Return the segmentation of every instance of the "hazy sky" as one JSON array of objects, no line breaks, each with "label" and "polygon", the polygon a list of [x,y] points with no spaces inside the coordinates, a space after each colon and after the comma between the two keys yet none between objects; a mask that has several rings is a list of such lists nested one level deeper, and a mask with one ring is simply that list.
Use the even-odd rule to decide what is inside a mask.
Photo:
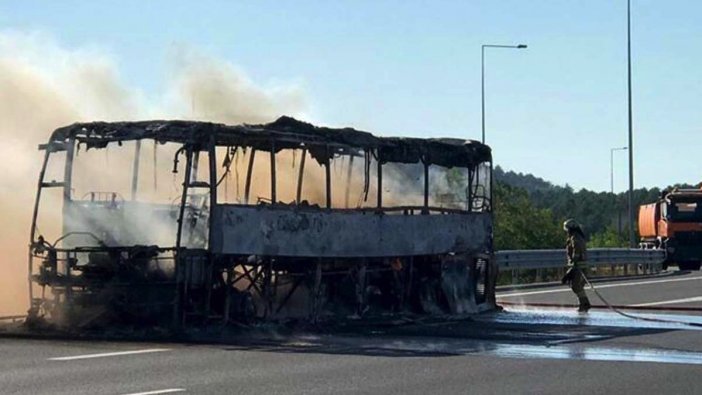
[{"label": "hazy sky", "polygon": [[[183,45],[235,64],[260,86],[299,85],[307,100],[309,120],[335,126],[351,126],[384,135],[445,136],[480,139],[480,44],[528,44],[528,50],[489,50],[486,57],[487,142],[492,146],[496,163],[508,169],[535,174],[556,183],[598,190],[609,190],[609,148],[626,144],[627,128],[626,97],[626,0],[416,1],[287,1],[81,1],[0,1],[0,30],[44,33],[69,50],[97,48],[116,62],[121,79],[148,97],[162,94],[169,55]],[[635,186],[660,186],[676,182],[702,182],[702,165],[697,154],[700,150],[702,79],[702,1],[632,0],[635,155]],[[616,190],[625,188],[626,155],[621,151],[616,158]]]}]

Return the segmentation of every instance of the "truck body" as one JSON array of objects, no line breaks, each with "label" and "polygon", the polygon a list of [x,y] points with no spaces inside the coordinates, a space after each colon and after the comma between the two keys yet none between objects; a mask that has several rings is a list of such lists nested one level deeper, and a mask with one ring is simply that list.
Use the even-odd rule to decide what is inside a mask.
[{"label": "truck body", "polygon": [[658,201],[640,206],[638,224],[642,248],[649,248],[664,249],[666,253],[666,265],[675,264],[682,270],[699,270],[702,259],[702,189],[680,189],[676,188],[669,191],[663,191]]}]

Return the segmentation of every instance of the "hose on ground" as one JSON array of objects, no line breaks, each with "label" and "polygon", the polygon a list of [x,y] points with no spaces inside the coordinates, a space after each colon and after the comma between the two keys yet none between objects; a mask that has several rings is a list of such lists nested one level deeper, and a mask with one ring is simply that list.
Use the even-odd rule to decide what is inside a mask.
[{"label": "hose on ground", "polygon": [[583,277],[585,281],[598,298],[611,310],[616,313],[625,317],[632,319],[647,321],[651,322],[668,323],[678,324],[690,326],[695,327],[702,327],[702,323],[697,323],[685,321],[677,320],[673,320],[657,318],[645,317],[633,315],[622,311],[611,305],[599,292],[589,280],[585,275],[582,270],[577,270]]}]

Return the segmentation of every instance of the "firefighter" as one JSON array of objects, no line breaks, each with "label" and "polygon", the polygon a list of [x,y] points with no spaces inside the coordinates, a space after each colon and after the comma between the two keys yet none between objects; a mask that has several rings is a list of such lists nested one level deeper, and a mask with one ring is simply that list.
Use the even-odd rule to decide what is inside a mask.
[{"label": "firefighter", "polygon": [[585,271],[587,267],[587,257],[585,236],[581,227],[574,219],[568,219],[563,224],[563,229],[568,235],[566,246],[567,257],[568,259],[567,271],[562,280],[563,284],[569,284],[571,288],[578,298],[579,302],[578,312],[587,312],[591,306],[588,298],[584,289],[586,284],[585,277]]}]

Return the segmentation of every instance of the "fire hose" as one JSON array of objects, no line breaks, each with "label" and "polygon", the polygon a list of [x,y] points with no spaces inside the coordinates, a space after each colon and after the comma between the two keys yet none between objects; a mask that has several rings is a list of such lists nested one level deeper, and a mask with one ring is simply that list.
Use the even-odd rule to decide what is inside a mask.
[{"label": "fire hose", "polygon": [[610,304],[599,292],[589,280],[585,275],[582,270],[577,270],[581,275],[590,288],[595,294],[609,309],[618,314],[627,318],[639,320],[652,322],[667,323],[679,324],[684,325],[695,327],[702,327],[702,323],[698,323],[678,320],[667,319],[647,317],[644,317],[630,314],[622,311]]}]

